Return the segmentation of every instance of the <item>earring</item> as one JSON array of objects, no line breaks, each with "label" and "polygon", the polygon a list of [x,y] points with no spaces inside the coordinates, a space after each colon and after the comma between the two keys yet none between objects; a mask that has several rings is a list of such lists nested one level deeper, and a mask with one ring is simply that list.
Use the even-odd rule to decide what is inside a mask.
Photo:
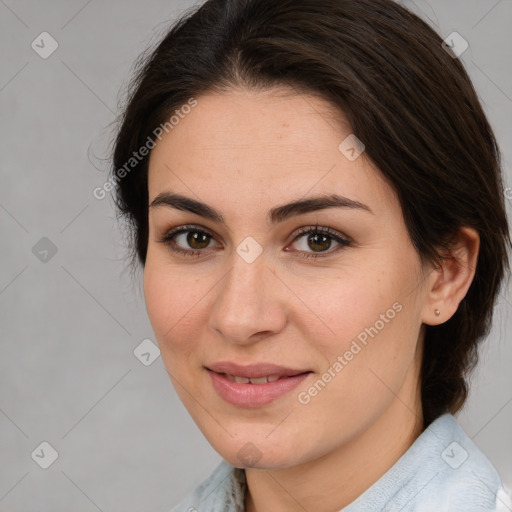
[{"label": "earring", "polygon": [[440,310],[439,309],[435,309],[435,313],[437,317],[438,316],[440,315]]}]

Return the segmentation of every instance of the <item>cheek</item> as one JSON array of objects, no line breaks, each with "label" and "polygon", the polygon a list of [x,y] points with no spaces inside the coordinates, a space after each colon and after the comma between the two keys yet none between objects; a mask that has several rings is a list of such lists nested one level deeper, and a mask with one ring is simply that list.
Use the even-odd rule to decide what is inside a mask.
[{"label": "cheek", "polygon": [[[361,369],[385,367],[385,372],[395,371],[400,374],[413,358],[419,329],[419,311],[418,294],[410,292],[418,287],[418,276],[415,256],[412,254],[397,265],[397,255],[360,264],[340,273],[328,281],[319,282],[311,301],[313,311],[317,312],[325,327],[324,331],[327,335],[315,337],[316,347],[330,366],[338,357],[347,354],[350,364]],[[354,373],[352,378],[362,374]]]},{"label": "cheek", "polygon": [[154,261],[148,258],[144,271],[144,292],[147,312],[163,356],[169,352],[175,353],[191,350],[194,344],[194,340],[199,339],[195,334],[199,332],[202,320],[197,317],[201,310],[201,299],[205,297],[208,287],[202,284],[201,280]]},{"label": "cheek", "polygon": [[372,326],[388,309],[392,308],[394,302],[400,299],[400,290],[391,275],[385,275],[385,271],[377,263],[365,268],[348,268],[327,280],[318,280],[313,287],[305,284],[308,288],[301,291],[303,296],[309,295],[308,303],[313,311],[318,313],[318,317],[323,323],[329,336],[318,339],[319,343],[325,343],[326,347],[330,345],[333,337],[340,343],[348,342],[366,328]]},{"label": "cheek", "polygon": [[323,362],[318,369],[319,379],[311,388],[301,389],[303,400],[311,399],[311,404],[304,409],[304,414],[314,411],[319,423],[336,426],[332,431],[330,426],[323,427],[327,437],[336,437],[337,428],[349,432],[354,426],[354,420],[371,423],[391,402],[413,368],[417,337],[416,326],[417,307],[404,290],[400,281],[382,279],[377,293],[373,286],[359,286],[353,283],[349,286],[339,287],[337,291],[324,296],[323,306],[326,322],[335,334],[314,338],[315,347]]}]

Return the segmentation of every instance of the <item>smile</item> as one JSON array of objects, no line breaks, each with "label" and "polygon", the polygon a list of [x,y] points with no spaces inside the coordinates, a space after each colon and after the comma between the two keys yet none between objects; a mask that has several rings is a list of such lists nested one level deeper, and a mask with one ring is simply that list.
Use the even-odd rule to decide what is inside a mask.
[{"label": "smile", "polygon": [[255,408],[267,405],[288,394],[313,372],[309,370],[297,370],[264,363],[246,366],[242,366],[227,362],[216,363],[204,368],[210,376],[210,381],[214,390],[224,401],[237,407],[246,408]]},{"label": "smile", "polygon": [[227,374],[223,374],[229,381],[245,384],[249,383],[254,384],[263,384],[269,382],[274,382],[281,377],[278,375],[265,376],[257,378],[251,378]]}]

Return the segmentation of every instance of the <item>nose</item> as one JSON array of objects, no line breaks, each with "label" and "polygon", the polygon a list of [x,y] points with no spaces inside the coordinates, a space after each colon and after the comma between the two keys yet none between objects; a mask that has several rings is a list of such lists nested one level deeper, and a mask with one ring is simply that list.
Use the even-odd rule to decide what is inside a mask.
[{"label": "nose", "polygon": [[232,267],[216,289],[217,294],[210,318],[210,327],[221,335],[225,341],[235,344],[244,345],[249,345],[281,331],[286,324],[287,319],[284,292],[280,288],[278,280],[264,258],[264,254],[251,263],[244,261],[238,254],[234,254]]}]

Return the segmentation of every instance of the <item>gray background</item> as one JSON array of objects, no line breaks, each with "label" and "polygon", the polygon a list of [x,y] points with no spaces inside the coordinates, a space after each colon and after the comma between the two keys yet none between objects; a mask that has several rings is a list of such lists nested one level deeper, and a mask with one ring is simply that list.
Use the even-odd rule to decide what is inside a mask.
[{"label": "gray background", "polygon": [[[147,367],[132,352],[145,338],[154,339],[146,314],[140,282],[133,284],[126,269],[122,239],[110,199],[96,200],[91,191],[105,181],[108,162],[102,161],[113,132],[112,125],[134,60],[147,46],[156,43],[177,15],[195,2],[170,0],[120,1],[0,0],[0,43],[3,50],[0,80],[1,160],[0,218],[2,233],[0,248],[1,375],[0,400],[0,511],[166,511],[211,472],[220,459],[199,432],[177,398],[160,357]],[[443,37],[457,30],[470,44],[461,57],[471,75],[502,148],[507,182],[511,184],[512,52],[512,0],[402,1],[432,24]],[[507,486],[512,489],[512,350],[510,339],[512,301],[505,288],[497,307],[495,324],[474,379],[469,403],[459,418],[466,431],[495,464]],[[52,55],[43,60],[30,45],[44,30],[50,33],[60,45]],[[42,469],[30,455],[45,440],[60,454],[48,469]],[[47,237],[58,252],[42,253],[48,245]]]}]

